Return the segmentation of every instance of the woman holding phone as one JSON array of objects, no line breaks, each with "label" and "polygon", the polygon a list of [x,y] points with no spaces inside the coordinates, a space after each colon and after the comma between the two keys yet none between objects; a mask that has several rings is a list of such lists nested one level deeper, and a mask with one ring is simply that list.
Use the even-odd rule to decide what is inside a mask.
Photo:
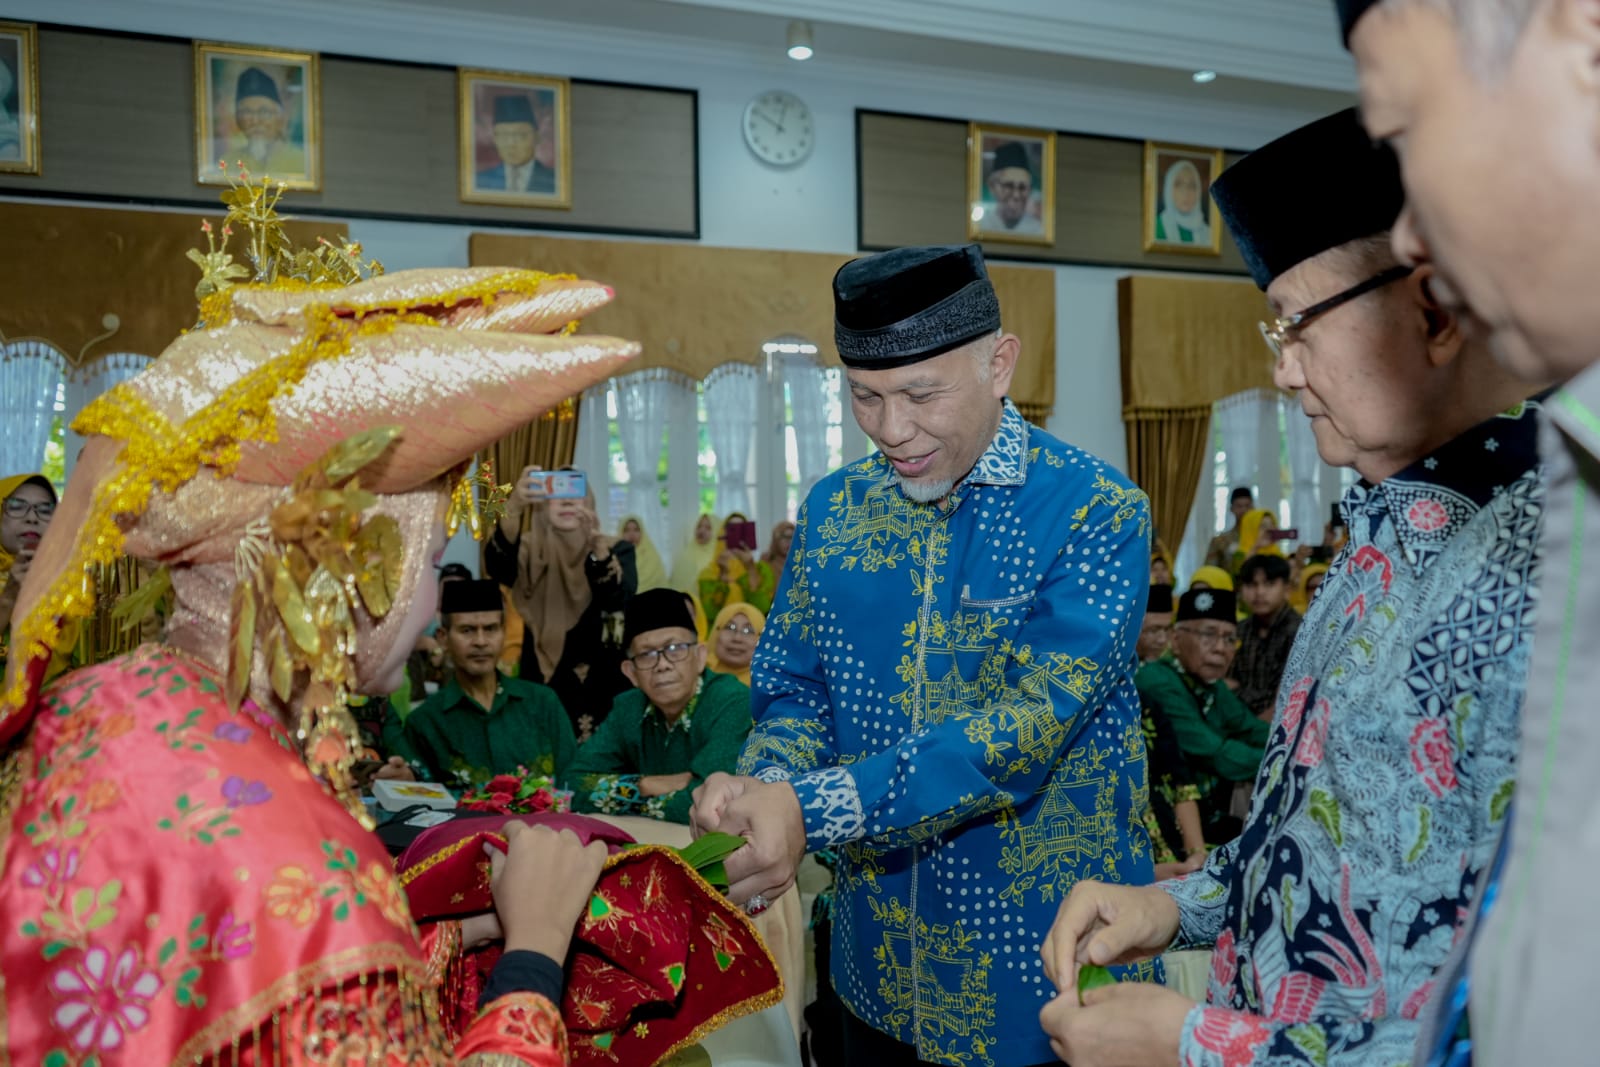
[{"label": "woman holding phone", "polygon": [[638,587],[634,546],[625,539],[614,539],[601,530],[593,495],[582,472],[570,468],[552,472],[528,466],[519,479],[497,528],[484,549],[485,574],[512,590],[512,602],[527,627],[519,677],[553,687],[571,719],[580,744],[609,712],[613,697],[631,687],[622,673],[622,611]]},{"label": "woman holding phone", "polygon": [[767,561],[754,558],[757,545],[755,524],[735,511],[723,523],[717,538],[717,552],[712,561],[700,574],[699,587],[700,599],[708,615],[715,616],[730,604],[749,603],[765,615],[770,611],[777,584],[777,574]]}]

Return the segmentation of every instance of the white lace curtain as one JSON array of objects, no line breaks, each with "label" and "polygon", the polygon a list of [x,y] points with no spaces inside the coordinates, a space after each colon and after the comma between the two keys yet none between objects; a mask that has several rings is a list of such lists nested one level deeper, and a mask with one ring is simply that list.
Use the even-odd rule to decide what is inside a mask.
[{"label": "white lace curtain", "polygon": [[0,346],[0,459],[0,476],[40,471],[44,463],[46,446],[49,442],[58,391],[65,375],[66,363],[63,353],[43,341],[17,341]]},{"label": "white lace curtain", "polygon": [[1324,465],[1320,457],[1310,420],[1301,412],[1298,402],[1284,398],[1284,422],[1291,484],[1289,488],[1290,518],[1292,525],[1300,530],[1302,543],[1320,544],[1322,530],[1328,511],[1322,489]]},{"label": "white lace curtain", "polygon": [[613,379],[618,432],[628,471],[625,513],[639,516],[648,530],[657,531],[665,529],[665,514],[661,504],[659,468],[669,422],[676,407],[676,395],[682,388],[676,375],[659,368]]},{"label": "white lace curtain", "polygon": [[803,500],[812,487],[828,472],[827,405],[829,399],[828,378],[825,370],[811,360],[789,360],[784,367],[784,381],[788,398],[791,430],[795,442],[799,481],[797,486],[799,498]]},{"label": "white lace curtain", "polygon": [[716,458],[717,488],[716,512],[724,516],[736,511],[748,516],[754,513],[749,481],[754,439],[757,425],[761,378],[758,368],[744,363],[729,363],[716,368],[704,380],[704,394],[708,437]]},{"label": "white lace curtain", "polygon": [[596,498],[598,514],[604,530],[613,533],[621,516],[611,514],[609,487],[609,423],[606,400],[610,382],[586,390],[579,399],[578,430],[574,448],[574,466],[586,472]]},{"label": "white lace curtain", "polygon": [[70,476],[84,439],[70,430],[71,423],[88,404],[114,386],[135,376],[152,362],[151,357],[133,353],[114,353],[94,361],[86,367],[68,371],[65,378],[63,423],[66,428],[63,440],[65,473]]},{"label": "white lace curtain", "polygon": [[1226,477],[1230,488],[1245,486],[1258,491],[1263,484],[1263,460],[1276,461],[1277,456],[1263,457],[1260,449],[1264,422],[1270,419],[1272,427],[1277,427],[1278,394],[1265,390],[1250,390],[1224,398],[1216,403],[1213,416],[1220,431],[1223,451],[1226,457]]}]

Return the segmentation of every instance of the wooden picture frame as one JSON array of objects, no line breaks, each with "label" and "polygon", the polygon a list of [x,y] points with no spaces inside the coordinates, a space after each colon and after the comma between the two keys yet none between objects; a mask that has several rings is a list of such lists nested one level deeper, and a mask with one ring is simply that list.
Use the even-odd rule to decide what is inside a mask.
[{"label": "wooden picture frame", "polygon": [[240,165],[256,180],[267,178],[292,190],[321,191],[322,184],[319,56],[314,53],[195,41],[194,45],[196,180],[200,185],[225,185]]},{"label": "wooden picture frame", "polygon": [[458,69],[459,127],[459,197],[462,202],[567,210],[572,204],[571,162],[570,81],[565,78],[465,68]]},{"label": "wooden picture frame", "polygon": [[1143,251],[1220,257],[1223,223],[1209,191],[1210,185],[1225,167],[1223,149],[1146,141],[1144,147],[1142,198]]},{"label": "wooden picture frame", "polygon": [[0,85],[0,147],[0,172],[38,176],[41,172],[37,32],[37,25],[29,23],[0,22],[0,79],[9,79],[9,85]]},{"label": "wooden picture frame", "polygon": [[967,142],[967,236],[973,240],[1051,246],[1055,243],[1056,137],[1055,131],[969,122]]}]

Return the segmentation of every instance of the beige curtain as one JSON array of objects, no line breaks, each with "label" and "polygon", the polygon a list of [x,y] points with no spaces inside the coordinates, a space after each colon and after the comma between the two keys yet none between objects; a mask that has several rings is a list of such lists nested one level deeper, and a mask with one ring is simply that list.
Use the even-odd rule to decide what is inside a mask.
[{"label": "beige curtain", "polygon": [[577,398],[568,398],[552,411],[504,436],[478,455],[479,463],[487,460],[493,463],[494,478],[497,484],[511,484],[527,466],[538,466],[546,470],[554,470],[571,464],[575,453],[578,419]]},{"label": "beige curtain", "polygon": [[[797,335],[817,344],[824,364],[838,365],[833,343],[832,276],[850,256],[719,248],[688,244],[584,240],[478,233],[470,239],[471,264],[523,267],[575,274],[611,285],[619,294],[615,302],[584,320],[585,331],[640,340],[645,352],[629,369],[668,368],[699,382],[717,366],[730,362],[758,363],[764,343],[782,335]],[[1023,349],[1012,383],[1011,397],[1029,417],[1039,421],[1049,416],[1055,396],[1055,282],[1053,270],[994,265],[989,268],[1006,328],[1022,339]]]},{"label": "beige curtain", "polygon": [[1248,281],[1146,276],[1119,279],[1121,365],[1129,473],[1151,499],[1157,535],[1167,547],[1181,544],[1202,469],[1209,457],[1208,438],[1213,403],[1227,396],[1258,388],[1273,388],[1271,354],[1261,338],[1258,323],[1268,314],[1264,296]]}]

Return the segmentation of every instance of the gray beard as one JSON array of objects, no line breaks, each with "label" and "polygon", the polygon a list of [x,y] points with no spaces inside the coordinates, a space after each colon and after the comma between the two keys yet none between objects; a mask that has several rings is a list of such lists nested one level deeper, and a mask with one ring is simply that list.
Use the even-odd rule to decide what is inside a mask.
[{"label": "gray beard", "polygon": [[917,503],[935,503],[942,500],[952,492],[955,484],[954,480],[946,479],[936,481],[908,480],[896,472],[892,472],[894,478],[907,498]]},{"label": "gray beard", "polygon": [[276,139],[263,137],[251,137],[246,140],[245,153],[255,160],[264,163],[270,154]]}]

